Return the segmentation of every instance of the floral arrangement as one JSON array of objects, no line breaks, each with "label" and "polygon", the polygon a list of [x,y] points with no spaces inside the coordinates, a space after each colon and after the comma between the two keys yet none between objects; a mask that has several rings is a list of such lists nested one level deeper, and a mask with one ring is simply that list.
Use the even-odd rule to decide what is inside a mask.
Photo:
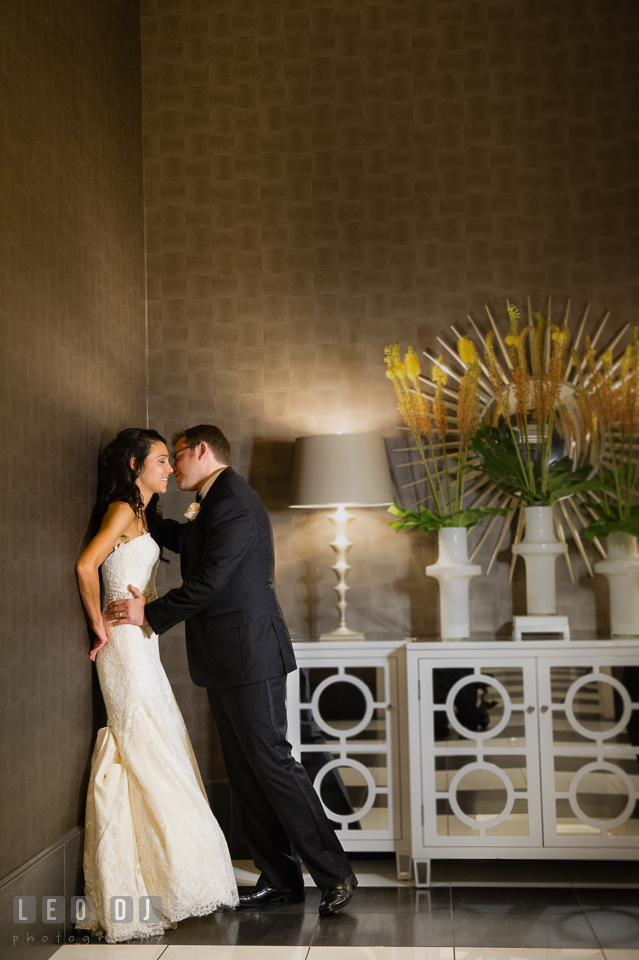
[{"label": "floral arrangement", "polygon": [[577,467],[571,455],[554,457],[558,440],[563,450],[576,450],[581,446],[580,428],[566,402],[564,390],[571,398],[575,390],[565,382],[570,359],[570,333],[566,324],[561,327],[546,321],[540,313],[533,313],[534,323],[519,329],[520,313],[517,307],[509,304],[510,330],[506,339],[511,367],[506,374],[496,359],[493,330],[487,335],[485,343],[485,367],[495,399],[492,412],[479,427],[472,442],[472,448],[479,460],[479,469],[503,492],[515,497],[527,506],[548,506],[571,494],[600,488],[601,481],[587,478],[594,471],[590,463]]},{"label": "floral arrangement", "polygon": [[591,498],[591,510],[599,518],[583,531],[589,541],[619,531],[639,537],[639,505],[635,503],[639,489],[639,351],[638,328],[632,330],[632,339],[619,360],[615,364],[610,348],[597,355],[587,337],[583,358],[574,357],[581,389],[582,416],[596,429],[598,427],[605,445],[602,462],[606,471],[602,477],[601,498]]},{"label": "floral arrangement", "polygon": [[388,510],[399,519],[389,522],[396,531],[418,527],[425,533],[445,527],[472,527],[487,516],[496,515],[506,516],[507,511],[499,508],[480,507],[472,509],[464,509],[465,490],[471,446],[479,428],[481,411],[478,387],[481,370],[475,345],[465,336],[457,344],[458,355],[465,370],[459,385],[455,430],[450,425],[452,414],[445,398],[448,377],[441,359],[432,367],[433,397],[427,396],[420,387],[421,368],[416,354],[410,346],[402,361],[398,343],[385,348],[386,375],[394,386],[402,418],[411,435],[424,467],[431,504],[430,509],[421,505],[418,512],[403,509],[396,504]]}]

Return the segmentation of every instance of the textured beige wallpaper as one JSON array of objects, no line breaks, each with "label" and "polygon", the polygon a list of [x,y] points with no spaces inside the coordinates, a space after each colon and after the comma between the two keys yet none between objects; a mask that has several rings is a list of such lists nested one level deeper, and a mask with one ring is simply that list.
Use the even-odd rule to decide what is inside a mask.
[{"label": "textured beige wallpaper", "polygon": [[1,568],[4,604],[0,625],[2,656],[1,782],[3,818],[1,878],[82,821],[92,735],[92,669],[88,656],[89,643],[76,585],[74,565],[83,541],[95,492],[95,467],[102,431],[146,422],[144,272],[140,90],[139,14],[130,2],[84,3],[72,0],[11,1],[3,3],[2,136],[6,165],[3,172],[2,264],[3,281],[1,373],[2,405],[2,469]]},{"label": "textured beige wallpaper", "polygon": [[[176,427],[211,420],[229,434],[238,471],[254,484],[270,508],[276,535],[278,589],[293,635],[306,638],[336,625],[329,526],[320,513],[287,510],[293,439],[299,435],[337,431],[379,431],[396,447],[398,419],[391,387],[384,378],[382,351],[390,341],[432,348],[451,322],[465,329],[468,311],[481,319],[486,301],[502,312],[505,297],[519,303],[529,293],[539,307],[551,293],[559,310],[570,296],[576,312],[592,300],[592,318],[611,308],[614,322],[637,321],[637,112],[639,7],[631,2],[471,0],[351,0],[142,0],[145,183],[150,337],[150,414],[152,424],[170,435]],[[433,634],[437,628],[437,587],[422,572],[435,553],[434,539],[392,533],[381,511],[361,511],[352,527],[350,624],[373,635]],[[188,680],[180,630],[161,641],[169,670],[207,776],[223,776],[203,695]],[[477,633],[502,628],[524,604],[522,568],[508,585],[509,549],[506,543],[490,580],[472,584],[473,624]],[[605,590],[590,580],[575,555],[576,586],[558,564],[560,612],[569,613],[575,631],[606,631]],[[166,512],[179,517],[189,499],[175,492],[166,497]],[[163,571],[165,587],[178,580],[177,563]]]}]

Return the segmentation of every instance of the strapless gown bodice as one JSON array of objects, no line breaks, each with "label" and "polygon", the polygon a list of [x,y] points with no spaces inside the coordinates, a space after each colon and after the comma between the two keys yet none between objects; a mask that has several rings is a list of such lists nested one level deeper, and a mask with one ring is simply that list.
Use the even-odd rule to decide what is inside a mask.
[{"label": "strapless gown bodice", "polygon": [[147,602],[156,598],[155,579],[160,553],[159,548],[149,533],[147,533],[117,546],[102,564],[101,570],[105,605],[116,599],[129,598],[133,595],[128,590],[128,585],[133,584],[143,593]]},{"label": "strapless gown bodice", "polygon": [[[236,884],[225,838],[210,809],[188,733],[160,659],[158,638],[149,626],[115,625],[109,628],[109,641],[97,654],[96,665],[108,717],[108,726],[99,731],[92,760],[86,812],[84,867],[86,894],[94,899],[94,921],[84,927],[112,942],[158,935],[184,917],[208,914],[222,906],[235,906],[238,901]],[[155,598],[155,577],[160,551],[148,533],[116,547],[101,566],[105,601],[132,596],[127,586],[136,586],[150,600]],[[158,896],[162,901],[162,919],[154,925],[143,924],[138,915],[139,897]],[[134,907],[133,921],[117,924],[111,918],[111,897],[132,896]]]}]

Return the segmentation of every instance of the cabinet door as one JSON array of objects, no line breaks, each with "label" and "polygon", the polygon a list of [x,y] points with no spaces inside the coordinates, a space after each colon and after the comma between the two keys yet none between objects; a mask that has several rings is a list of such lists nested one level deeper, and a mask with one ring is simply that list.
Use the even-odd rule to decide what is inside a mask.
[{"label": "cabinet door", "polygon": [[397,713],[397,664],[395,658],[338,655],[331,658],[305,657],[297,652],[298,670],[290,675],[287,682],[289,736],[294,756],[303,763],[329,817],[346,849],[392,850],[392,842],[402,837],[401,806],[395,799],[399,794],[397,769],[398,737],[395,720]]},{"label": "cabinet door", "polygon": [[639,789],[639,659],[636,650],[625,655],[589,652],[580,659],[575,656],[540,658],[538,663],[544,835],[544,846],[611,848],[639,846],[639,805],[636,800]]},{"label": "cabinet door", "polygon": [[541,844],[541,815],[539,797],[539,775],[535,661],[531,659],[478,654],[471,656],[419,660],[419,710],[423,812],[423,845],[454,847],[537,846]]}]

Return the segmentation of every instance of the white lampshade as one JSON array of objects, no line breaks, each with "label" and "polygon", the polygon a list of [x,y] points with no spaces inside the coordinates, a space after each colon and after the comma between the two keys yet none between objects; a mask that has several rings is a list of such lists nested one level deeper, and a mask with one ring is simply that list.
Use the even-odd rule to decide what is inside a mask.
[{"label": "white lampshade", "polygon": [[293,473],[291,506],[301,508],[340,506],[352,507],[363,506],[383,506],[391,504],[394,500],[385,445],[382,437],[374,434],[337,434],[301,437],[296,439]]}]

